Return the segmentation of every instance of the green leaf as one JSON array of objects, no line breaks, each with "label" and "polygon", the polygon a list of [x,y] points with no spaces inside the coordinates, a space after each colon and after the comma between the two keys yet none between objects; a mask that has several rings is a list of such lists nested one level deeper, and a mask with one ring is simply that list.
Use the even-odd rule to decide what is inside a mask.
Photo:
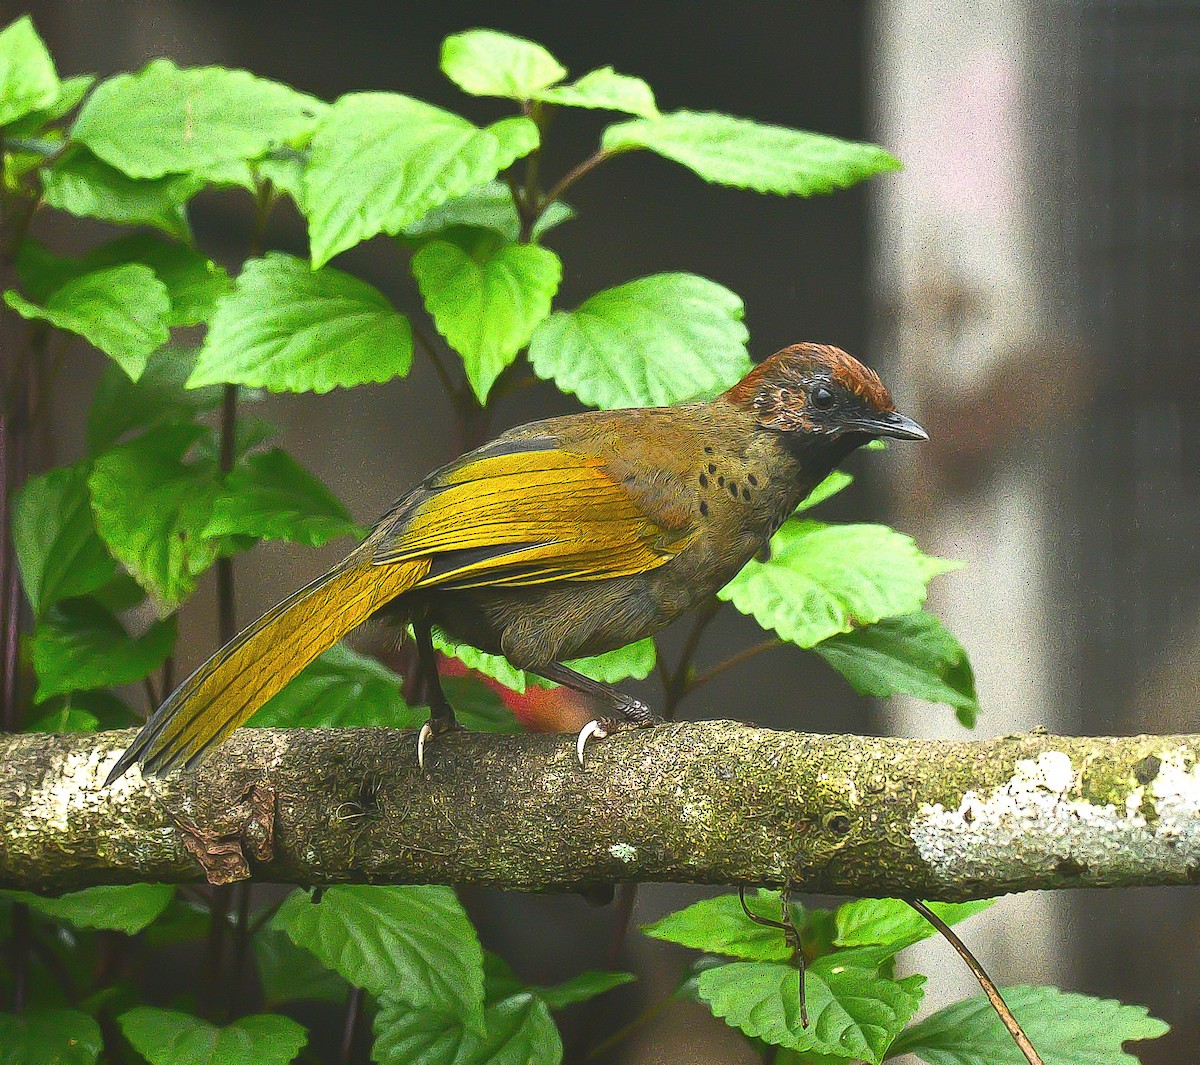
[{"label": "green leaf", "polygon": [[862,524],[830,525],[804,520],[788,520],[771,541],[771,558],[765,562],[751,561],[717,595],[783,638],[807,649],[833,635],[895,615],[919,610],[926,596],[927,560],[911,538],[882,525]]},{"label": "green leaf", "polygon": [[532,1065],[559,1065],[562,1059],[561,1038],[545,1003],[528,991],[514,994],[488,1007],[483,1014],[481,1031],[468,1030],[453,1014],[427,1008],[415,1009],[400,999],[384,999],[374,1022],[375,1041],[372,1050],[372,1060],[383,1065]]},{"label": "green leaf", "polygon": [[171,326],[191,325],[207,320],[218,298],[233,287],[225,270],[193,249],[179,243],[165,241],[150,233],[129,234],[100,246],[77,259],[59,257],[51,253],[35,241],[26,241],[19,254],[18,267],[22,281],[32,302],[43,303],[69,281],[103,268],[131,263],[141,263],[150,267],[167,288],[171,303],[167,324]]},{"label": "green leaf", "polygon": [[439,1010],[448,1011],[476,1032],[483,1026],[483,958],[476,934],[452,889],[432,886],[337,886],[329,887],[315,904],[305,892],[296,892],[286,900],[275,919],[276,926],[284,929],[296,944],[309,950],[326,966],[338,972],[350,982],[380,997],[401,993],[413,1005],[431,1014]]},{"label": "green leaf", "polygon": [[384,93],[358,93],[341,97],[322,120],[313,139],[303,204],[308,214],[313,265],[321,265],[339,253],[378,233],[398,234],[434,208],[493,179],[502,170],[538,145],[537,125],[523,117],[503,120],[492,128],[480,129],[460,116],[406,96]]},{"label": "green leaf", "polygon": [[162,665],[173,649],[176,637],[176,625],[174,617],[154,623],[141,637],[131,637],[119,620],[99,604],[87,599],[72,599],[54,606],[38,625],[31,640],[32,655],[38,686],[35,702],[41,703],[58,694],[118,685],[140,680]]},{"label": "green leaf", "polygon": [[[834,943],[839,947],[851,947],[900,944],[908,946],[933,934],[935,930],[923,916],[901,899],[857,899],[840,905],[835,912],[836,931]],[[927,903],[930,909],[946,923],[953,925],[990,907],[995,900],[988,899],[959,903]]]},{"label": "green leaf", "polygon": [[16,496],[12,521],[12,535],[23,583],[36,617],[42,617],[49,608],[61,600],[87,594],[105,585],[116,576],[116,565],[96,531],[88,494],[89,464],[80,464],[59,468],[29,479]]},{"label": "green leaf", "polygon": [[73,127],[72,138],[86,145],[96,156],[134,178],[157,178],[169,173],[191,172],[231,160],[253,159],[311,131],[326,105],[283,84],[256,77],[245,71],[212,66],[181,69],[168,59],[156,59],[138,73],[118,75],[103,82],[89,97]]},{"label": "green leaf", "polygon": [[[404,228],[398,236],[411,243],[422,243],[424,239],[458,227],[493,230],[511,244],[519,240],[521,228],[521,220],[514,202],[511,187],[506,183],[498,180],[489,182],[460,196],[447,201]],[[575,212],[561,200],[550,204],[534,226],[532,236],[535,241],[544,233],[575,216]]]},{"label": "green leaf", "polygon": [[185,208],[187,203],[203,186],[203,179],[191,174],[174,174],[151,180],[134,179],[97,158],[84,148],[70,150],[42,172],[45,204],[78,217],[93,218],[124,225],[150,225],[182,240],[189,239],[190,231]]},{"label": "green leaf", "polygon": [[659,118],[659,113],[651,87],[642,79],[618,73],[607,66],[589,72],[570,84],[544,89],[534,94],[537,100],[565,106],[618,111],[646,118]]},{"label": "green leaf", "polygon": [[65,116],[78,105],[96,80],[94,75],[86,74],[68,78],[59,82],[59,91],[53,102],[46,106],[32,111],[7,126],[5,132],[7,136],[14,138],[32,136],[42,131],[45,126]]},{"label": "green leaf", "polygon": [[26,732],[89,732],[104,729],[126,728],[144,723],[145,717],[136,715],[125,702],[108,689],[94,689],[89,691],[74,691],[49,700],[41,706],[46,712],[42,717],[24,727]]},{"label": "green leaf", "polygon": [[813,508],[845,489],[853,482],[853,475],[839,469],[835,469],[809,493],[807,497],[796,507],[796,514]]},{"label": "green leaf", "polygon": [[148,265],[132,263],[93,272],[70,280],[50,296],[44,307],[40,307],[11,290],[4,293],[5,302],[25,319],[46,321],[57,328],[81,335],[116,361],[133,381],[139,377],[151,353],[167,341],[169,332],[166,320],[171,310],[169,292]]},{"label": "green leaf", "polygon": [[841,963],[836,955],[822,957],[808,967],[805,984],[810,1026],[801,1027],[798,969],[779,962],[736,962],[702,971],[697,978],[699,995],[719,1017],[748,1035],[775,1045],[864,1060],[874,1065],[879,1065],[895,1037],[920,1006],[924,976],[914,976],[898,981],[882,978],[866,968]]},{"label": "green leaf", "polygon": [[0,1065],[94,1065],[103,1049],[103,1038],[99,1023],[85,1013],[68,1009],[27,1009],[19,1014],[0,1014]]},{"label": "green leaf", "polygon": [[441,68],[448,78],[469,94],[527,100],[566,76],[567,70],[542,46],[522,38],[487,29],[474,29],[448,36],[443,42],[441,52]]},{"label": "green leaf", "polygon": [[60,83],[51,57],[29,16],[25,14],[0,31],[0,127],[4,127],[38,109],[50,107],[60,94]]},{"label": "green leaf", "polygon": [[477,731],[514,734],[523,731],[520,723],[498,693],[476,676],[442,677],[442,687],[461,725],[468,731]]},{"label": "green leaf", "polygon": [[590,1000],[608,991],[636,980],[635,974],[627,972],[605,972],[592,971],[582,973],[561,983],[551,986],[538,986],[531,989],[552,1010],[560,1010],[572,1005]]},{"label": "green leaf", "polygon": [[115,366],[108,367],[97,384],[88,418],[87,429],[88,451],[94,455],[109,449],[128,433],[170,422],[190,422],[196,414],[215,409],[221,402],[221,390],[216,387],[188,390],[183,385],[194,367],[195,353],[167,347],[154,354],[136,383]]},{"label": "green leaf", "polygon": [[408,706],[401,693],[402,679],[373,658],[358,654],[342,644],[336,644],[308,666],[277,694],[260,708],[250,720],[248,725],[264,727],[348,727],[381,726],[396,728],[418,728],[425,720],[425,713]]},{"label": "green leaf", "polygon": [[171,326],[189,326],[207,321],[220,297],[231,291],[233,285],[227,271],[196,250],[183,244],[164,241],[153,234],[141,233],[123,237],[96,248],[78,261],[87,269],[91,269],[130,262],[140,262],[151,267],[167,289],[172,304],[167,323]]},{"label": "green leaf", "polygon": [[344,1003],[350,987],[341,976],[321,965],[310,952],[295,945],[285,933],[270,926],[255,931],[253,943],[265,1004],[269,1006],[301,1000],[312,1000]]},{"label": "green leaf", "polygon": [[813,648],[828,664],[844,676],[859,694],[882,697],[903,693],[956,708],[960,722],[973,728],[979,708],[973,671],[965,651],[954,636],[931,614],[920,612],[883,619],[866,627],[830,637]]},{"label": "green leaf", "polygon": [[[786,961],[793,953],[781,929],[757,924],[745,916],[737,894],[727,894],[698,902],[640,928],[645,935],[712,953],[731,956],[754,961]],[[746,895],[746,903],[755,915],[777,921],[781,918],[778,897],[773,899]]]},{"label": "green leaf", "polygon": [[264,1014],[244,1017],[223,1029],[184,1012],[144,1006],[138,1006],[120,1015],[117,1020],[123,1033],[133,1047],[152,1065],[289,1065],[307,1043],[307,1033],[303,1026],[288,1017]]},{"label": "green leaf", "polygon": [[714,393],[737,382],[752,367],[745,348],[747,337],[741,300],[726,288],[704,278],[682,272],[648,276],[595,294],[572,312],[557,312],[535,329],[528,354],[535,373],[579,397],[583,403],[603,408],[664,405]]},{"label": "green leaf", "polygon": [[[613,684],[631,678],[644,679],[654,670],[656,659],[655,645],[650,637],[618,649],[595,656],[568,661],[567,666],[594,679]],[[435,629],[434,645],[442,653],[459,659],[464,665],[496,680],[512,690],[523,693],[530,684],[551,687],[557,686],[550,682],[518,669],[501,656],[493,655],[462,643],[456,643]]]},{"label": "green leaf", "polygon": [[37,912],[82,928],[113,930],[131,935],[141,931],[159,917],[173,898],[175,890],[171,884],[134,884],[97,886],[56,897],[44,897],[28,892],[5,892],[6,897],[25,903]]},{"label": "green leaf", "polygon": [[646,148],[687,167],[707,181],[767,193],[807,196],[847,188],[875,174],[900,169],[900,163],[881,147],[714,113],[678,111],[653,119],[640,119],[612,126],[604,131],[601,144],[606,151]]},{"label": "green leaf", "polygon": [[100,720],[89,711],[72,707],[64,699],[61,706],[25,725],[23,731],[33,733],[48,733],[93,732],[99,730]]},{"label": "green leaf", "polygon": [[243,535],[265,540],[284,540],[315,548],[339,536],[355,534],[358,530],[345,508],[329,489],[279,448],[243,457],[226,477],[223,491],[214,501],[212,515],[202,534],[206,537]]},{"label": "green leaf", "polygon": [[486,403],[492,384],[528,341],[535,327],[548,316],[562,276],[561,262],[553,252],[535,245],[507,243],[491,230],[460,230],[445,239],[428,241],[413,257],[412,268],[426,307],[439,331],[463,358],[466,376],[481,405]]},{"label": "green leaf", "polygon": [[96,458],[89,484],[97,529],[111,551],[158,602],[161,613],[169,613],[193,591],[199,576],[216,560],[219,544],[201,535],[212,513],[213,502],[219,491],[215,463],[210,459],[187,463],[184,457],[205,431],[192,425],[166,425],[148,431]]},{"label": "green leaf", "polygon": [[[1122,1051],[1125,1041],[1159,1038],[1170,1030],[1167,1023],[1148,1015],[1147,1008],[1063,991],[1052,987],[1014,987],[1001,990],[1002,996],[1047,1065],[1137,1065],[1138,1059]],[[904,1031],[892,1046],[890,1055],[913,1054],[932,1065],[1024,1065],[1026,1060],[1002,1024],[988,1000],[981,994],[952,1004]]]},{"label": "green leaf", "polygon": [[383,295],[369,284],[333,268],[312,269],[302,260],[278,252],[248,261],[236,281],[234,291],[219,301],[188,388],[229,381],[277,391],[326,393],[334,388],[384,381],[407,374],[412,362],[412,336],[408,319],[394,310]]}]

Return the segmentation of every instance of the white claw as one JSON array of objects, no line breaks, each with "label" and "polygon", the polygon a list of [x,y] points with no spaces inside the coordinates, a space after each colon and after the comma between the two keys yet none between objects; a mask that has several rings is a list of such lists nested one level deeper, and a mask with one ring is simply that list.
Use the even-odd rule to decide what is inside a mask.
[{"label": "white claw", "polygon": [[423,772],[424,768],[424,751],[426,742],[432,738],[434,734],[433,729],[428,721],[422,727],[419,733],[417,749],[419,767]]},{"label": "white claw", "polygon": [[577,756],[581,767],[585,765],[585,750],[588,740],[593,737],[604,738],[608,736],[608,732],[598,720],[592,720],[584,726],[578,734],[577,743]]}]

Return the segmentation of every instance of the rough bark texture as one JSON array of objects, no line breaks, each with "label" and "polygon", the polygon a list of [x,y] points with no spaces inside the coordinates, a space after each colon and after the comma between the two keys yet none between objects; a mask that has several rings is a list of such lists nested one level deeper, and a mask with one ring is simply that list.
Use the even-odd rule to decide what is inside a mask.
[{"label": "rough bark texture", "polygon": [[592,745],[587,770],[578,767],[570,738],[451,734],[436,739],[423,776],[417,769],[413,734],[389,730],[241,730],[199,771],[144,783],[136,770],[108,790],[101,781],[133,733],[4,736],[2,743],[0,886],[55,891],[116,882],[256,879],[313,884],[338,882],[473,883],[524,891],[562,890],[615,881],[793,884],[808,891],[957,900],[1035,888],[1193,883],[1200,880],[1200,736],[1073,738],[1033,735],[958,743],[801,734],[712,721],[624,733]]}]

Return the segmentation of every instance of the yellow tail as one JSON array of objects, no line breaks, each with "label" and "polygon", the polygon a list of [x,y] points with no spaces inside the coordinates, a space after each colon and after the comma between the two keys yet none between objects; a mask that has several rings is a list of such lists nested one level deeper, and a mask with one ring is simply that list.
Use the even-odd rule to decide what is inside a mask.
[{"label": "yellow tail", "polygon": [[372,566],[370,550],[358,550],[328,573],[284,600],[221,649],[166,699],[115,765],[106,782],[111,784],[139,760],[146,775],[160,775],[178,766],[191,767],[242,723],[323,651],[389,601],[413,587],[429,569],[428,558],[384,566]]}]

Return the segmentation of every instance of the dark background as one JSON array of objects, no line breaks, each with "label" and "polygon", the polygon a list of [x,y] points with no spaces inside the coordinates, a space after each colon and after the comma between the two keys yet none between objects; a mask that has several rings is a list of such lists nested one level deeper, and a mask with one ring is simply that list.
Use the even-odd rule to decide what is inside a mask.
[{"label": "dark background", "polygon": [[[1063,177],[1041,220],[1064,254],[1054,284],[1083,374],[1099,383],[1056,407],[1053,424],[983,442],[967,479],[939,481],[946,495],[986,491],[988,472],[1054,433],[1053,461],[1032,473],[1056,487],[1056,507],[1043,533],[1055,574],[1052,593],[1068,623],[1051,635],[1064,719],[1080,732],[1194,730],[1200,679],[1196,610],[1200,568],[1200,439],[1196,427],[1196,268],[1200,263],[1200,7],[1194,3],[1060,3],[1033,6],[1068,49],[1040,60],[1060,67],[1066,91],[1037,120],[1037,153]],[[249,2],[245,0],[40,0],[28,6],[64,73],[115,73],[167,54],[180,63],[239,65],[328,99],[357,89],[401,90],[484,121],[506,113],[503,102],[466,98],[437,71],[438,44],[446,34],[479,24],[541,41],[575,74],[606,64],[649,81],[662,107],[718,110],[856,139],[871,139],[872,20],[887,6],[840,0],[776,3],[541,4]],[[870,348],[894,309],[872,293],[874,230],[869,186],[803,202],[713,187],[647,152],[614,160],[571,191],[580,216],[549,239],[567,267],[558,303],[571,307],[604,286],[662,270],[691,270],[723,283],[744,298],[755,359],[798,339],[835,343],[879,363],[888,353]],[[321,397],[271,397],[264,413],[284,426],[284,442],[366,521],[451,452],[449,416],[431,371],[418,359],[408,380]],[[1149,1004],[1178,1030],[1139,1052],[1147,1062],[1193,1062],[1198,1040],[1197,908],[1191,891],[1078,893],[1064,929],[1059,981],[1072,989]],[[780,650],[720,679],[684,708],[690,716],[732,716],[819,731],[870,731],[874,712],[811,656]],[[549,980],[604,965],[612,914],[572,898],[515,899],[474,892],[469,900],[486,939],[530,979]],[[679,1005],[628,1047],[622,1061],[750,1061],[733,1036],[699,1009]],[[321,568],[310,552],[268,546],[238,565],[239,618],[243,623]],[[593,1023],[612,1031],[646,999],[670,989],[682,958],[634,935],[623,962],[650,964],[647,979],[604,1000],[609,1016],[570,1016],[567,1029]],[[851,465],[863,478],[829,511],[832,517],[879,520],[913,488],[890,456],[861,455]],[[200,245],[233,265],[245,255],[246,198],[206,194],[193,212]],[[405,310],[416,305],[415,290],[386,238],[352,251],[337,264],[371,280]],[[551,179],[593,150],[606,116],[578,111],[555,125],[543,171]],[[994,960],[1000,982],[1020,983],[1056,937],[1031,926],[1014,932],[1029,945]],[[547,385],[500,404],[495,429],[572,407]],[[58,410],[62,459],[73,457],[97,360],[79,371],[75,394]],[[706,640],[701,666],[755,640],[756,626],[728,612]],[[213,648],[212,588],[201,592],[182,639],[197,662]],[[1015,363],[1007,393],[1017,411],[1049,386],[1032,355]],[[634,920],[641,923],[696,895],[690,888],[643,890]],[[271,246],[303,252],[303,227],[282,211],[268,233]],[[1004,706],[985,703],[981,732],[1003,731]],[[919,409],[937,409],[938,399],[900,381]]]}]

